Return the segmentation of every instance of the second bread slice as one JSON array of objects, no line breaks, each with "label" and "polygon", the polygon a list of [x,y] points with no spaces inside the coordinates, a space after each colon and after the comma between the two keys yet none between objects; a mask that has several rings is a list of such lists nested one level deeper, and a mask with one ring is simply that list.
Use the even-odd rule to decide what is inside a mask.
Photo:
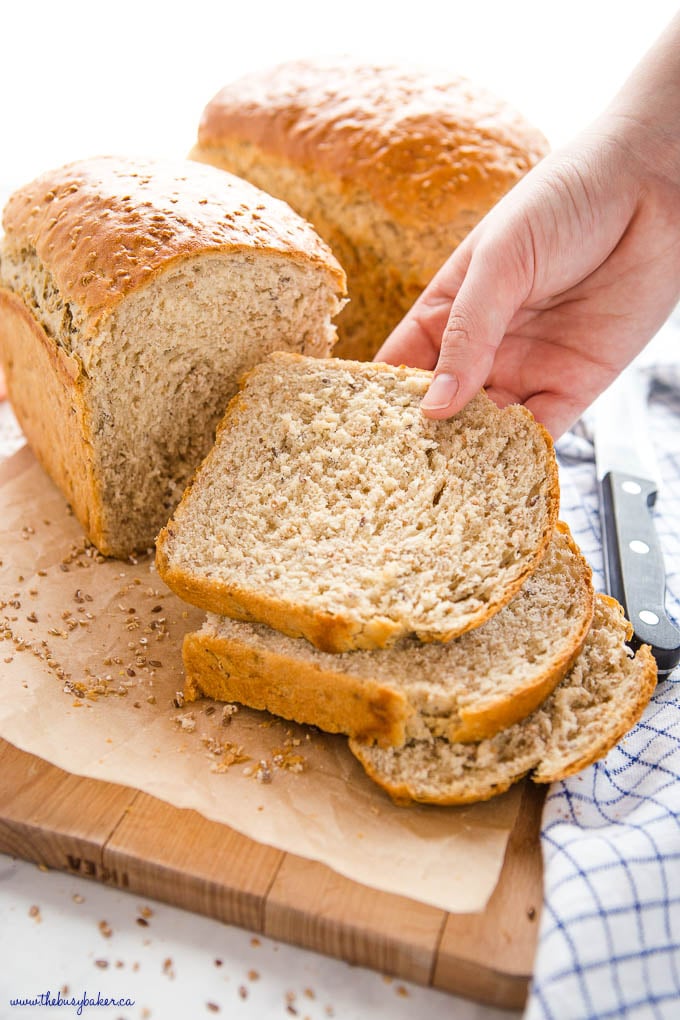
[{"label": "second bread slice", "polygon": [[463,411],[445,422],[424,419],[419,404],[431,381],[431,372],[330,359],[324,361],[277,353],[255,368],[229,407],[215,445],[158,541],[157,558],[160,575],[182,598],[217,614],[264,623],[290,636],[303,636],[326,651],[381,647],[412,633],[425,641],[447,641],[485,621],[509,601],[545,555],[557,517],[559,497],[555,456],[549,436],[526,409],[515,405],[500,411],[481,391]]},{"label": "second bread slice", "polygon": [[529,714],[554,689],[579,652],[589,628],[593,611],[591,572],[564,525],[559,525],[545,559],[511,602],[485,624],[445,645],[405,638],[388,649],[351,651],[337,655],[317,650],[303,639],[288,638],[263,625],[244,623],[210,615],[201,631],[186,635],[183,652],[187,679],[185,697],[193,701],[202,694],[270,711],[283,717],[386,746],[438,734],[454,742],[485,739]]}]

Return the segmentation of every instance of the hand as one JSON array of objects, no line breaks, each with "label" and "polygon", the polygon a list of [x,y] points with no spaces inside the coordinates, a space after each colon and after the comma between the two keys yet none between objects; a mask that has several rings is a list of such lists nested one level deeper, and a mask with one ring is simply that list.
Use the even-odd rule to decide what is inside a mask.
[{"label": "hand", "polygon": [[[502,199],[459,246],[377,354],[375,359],[435,370],[435,379],[421,405],[424,413],[433,418],[446,418],[461,408],[483,385],[500,407],[512,402],[523,402],[556,438],[565,431],[652,337],[680,297],[680,167],[674,126],[669,134],[662,121],[630,114],[653,86],[646,77],[642,87],[633,87],[567,149],[547,157]],[[676,84],[670,117],[673,126],[680,101],[680,77],[674,49],[670,70]]]}]

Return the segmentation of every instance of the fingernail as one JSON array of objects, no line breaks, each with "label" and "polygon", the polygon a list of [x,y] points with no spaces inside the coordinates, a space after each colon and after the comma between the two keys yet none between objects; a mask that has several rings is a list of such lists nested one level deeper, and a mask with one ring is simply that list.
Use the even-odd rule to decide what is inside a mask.
[{"label": "fingernail", "polygon": [[439,410],[447,407],[455,396],[459,388],[459,382],[457,377],[446,373],[442,373],[435,376],[430,386],[421,403],[421,407],[425,410]]}]

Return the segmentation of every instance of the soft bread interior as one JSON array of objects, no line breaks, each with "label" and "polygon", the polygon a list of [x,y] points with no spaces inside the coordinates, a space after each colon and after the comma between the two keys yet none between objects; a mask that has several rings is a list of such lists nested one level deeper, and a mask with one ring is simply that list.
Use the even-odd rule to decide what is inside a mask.
[{"label": "soft bread interior", "polygon": [[[347,647],[375,647],[412,632],[425,640],[447,640],[480,623],[509,600],[546,551],[557,512],[557,477],[551,441],[526,410],[516,406],[501,411],[481,392],[449,422],[430,422],[420,412],[420,401],[430,381],[430,373],[333,359],[326,362],[277,354],[255,369],[227,414],[215,446],[162,537],[158,565],[167,583],[190,601],[225,615],[250,616],[295,636],[302,634],[327,651],[344,650],[334,631],[339,622],[350,630]],[[315,615],[320,624],[306,629],[306,621]]]}]

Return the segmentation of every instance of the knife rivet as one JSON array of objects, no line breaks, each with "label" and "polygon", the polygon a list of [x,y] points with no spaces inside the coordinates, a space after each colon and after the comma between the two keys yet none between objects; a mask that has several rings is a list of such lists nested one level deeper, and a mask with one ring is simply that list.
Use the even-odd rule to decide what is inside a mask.
[{"label": "knife rivet", "polygon": [[639,618],[645,623],[651,625],[655,625],[659,623],[659,618],[653,611],[643,610],[639,612]]},{"label": "knife rivet", "polygon": [[631,481],[624,481],[621,486],[623,491],[629,494],[637,495],[641,493],[641,487],[638,483]]},{"label": "knife rivet", "polygon": [[632,540],[629,544],[630,550],[636,553],[641,554],[645,554],[650,551],[650,547],[644,542],[640,540]]}]

